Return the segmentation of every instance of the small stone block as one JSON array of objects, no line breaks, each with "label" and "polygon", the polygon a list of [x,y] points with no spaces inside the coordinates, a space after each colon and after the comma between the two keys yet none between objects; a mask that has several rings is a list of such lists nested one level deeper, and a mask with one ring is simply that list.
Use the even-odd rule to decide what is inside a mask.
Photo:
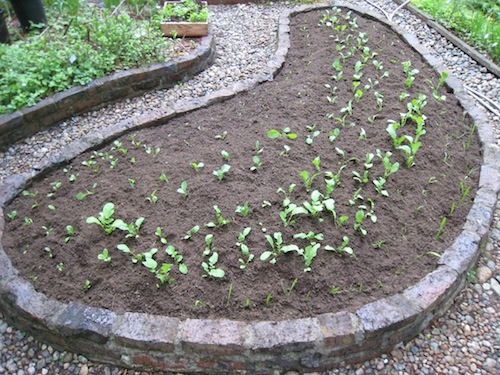
[{"label": "small stone block", "polygon": [[479,253],[479,244],[481,239],[477,233],[464,231],[456,239],[454,243],[444,252],[443,256],[439,259],[438,264],[445,265],[454,270],[460,275],[465,273],[475,263]]},{"label": "small stone block", "polygon": [[500,175],[499,171],[491,166],[482,166],[480,176],[479,187],[491,190],[497,194],[500,190]]},{"label": "small stone block", "polygon": [[117,319],[113,327],[113,333],[115,342],[119,345],[148,350],[158,350],[164,352],[169,352],[173,351],[177,335],[180,320],[175,318],[138,313],[125,313],[123,316]]},{"label": "small stone block", "polygon": [[429,274],[416,284],[404,291],[403,295],[417,304],[425,311],[433,310],[435,305],[442,301],[443,298],[447,298],[449,293],[447,292],[451,289],[454,290],[458,282],[456,274],[446,267],[439,267],[438,269]]},{"label": "small stone block", "polygon": [[116,314],[112,311],[100,308],[96,308],[84,305],[78,303],[70,302],[66,309],[62,313],[55,321],[56,328],[65,336],[80,336],[86,339],[100,344],[104,344],[108,341],[112,326],[116,318]]},{"label": "small stone block", "polygon": [[183,348],[188,348],[192,350],[199,350],[203,352],[207,351],[224,355],[239,354],[244,351],[244,335],[246,327],[246,323],[237,321],[227,320],[213,320],[187,319],[184,324],[182,330],[181,344]]},{"label": "small stone block", "polygon": [[320,315],[316,317],[318,320],[325,344],[329,347],[346,347],[360,342],[363,337],[363,328],[357,316],[347,312],[340,312],[335,314],[329,313]]},{"label": "small stone block", "polygon": [[357,311],[357,315],[361,318],[362,325],[366,333],[370,335],[380,335],[386,332],[408,324],[415,320],[415,316],[422,311],[417,304],[400,294],[399,294],[367,304],[362,307]]},{"label": "small stone block", "polygon": [[13,308],[16,312],[17,316],[38,324],[44,327],[47,327],[47,319],[57,315],[67,306],[54,300],[49,299],[43,294],[36,292],[31,283],[23,279],[18,277],[7,284],[4,289],[7,294],[3,297],[12,301]]},{"label": "small stone block", "polygon": [[273,352],[289,352],[315,346],[322,338],[322,333],[317,319],[309,318],[303,318],[305,319],[288,320],[276,322],[272,321],[257,322],[250,325],[251,332],[245,345],[255,350],[267,351],[271,348]]},{"label": "small stone block", "polygon": [[[19,274],[18,269],[14,268],[9,258],[4,251],[1,242],[0,244],[0,292],[1,290],[1,285]],[[3,212],[0,211],[0,225],[2,228],[0,228],[0,239],[3,235],[3,224],[4,219],[3,216]]]}]

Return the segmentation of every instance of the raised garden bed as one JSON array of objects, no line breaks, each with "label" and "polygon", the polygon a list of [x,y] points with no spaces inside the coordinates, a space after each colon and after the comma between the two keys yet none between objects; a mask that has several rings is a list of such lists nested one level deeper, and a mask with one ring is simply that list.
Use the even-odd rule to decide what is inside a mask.
[{"label": "raised garden bed", "polygon": [[[27,327],[35,315],[39,327],[59,327],[53,341],[111,362],[133,367],[152,367],[173,371],[219,371],[322,368],[344,360],[362,360],[412,336],[447,306],[462,284],[468,267],[474,262],[479,242],[486,232],[499,185],[490,165],[483,167],[480,194],[476,195],[481,155],[474,125],[448,87],[439,84],[439,75],[389,27],[356,14],[329,14],[325,17],[317,12],[300,14],[292,20],[290,53],[276,78],[228,101],[186,114],[190,107],[176,106],[177,117],[164,126],[130,133],[99,149],[80,156],[29,186],[11,186],[4,199],[9,200],[15,189],[27,191],[5,209],[6,228],[2,243],[17,268],[47,295],[64,302],[76,300],[99,308],[53,302],[50,316],[45,298],[31,294],[29,300],[41,300],[46,307],[33,313],[10,314],[24,307],[27,288],[5,261],[0,281],[5,297],[2,307],[8,317]],[[109,235],[89,218],[109,216],[133,225],[112,230]],[[424,121],[426,133],[420,133],[422,144],[411,160],[402,145],[417,134],[419,121]],[[286,20],[282,20],[278,55],[269,65],[279,69],[287,46]],[[406,126],[387,128],[409,113]],[[479,118],[475,118],[483,139],[488,134]],[[184,258],[163,252],[169,244]],[[162,263],[172,263],[171,273],[161,272]],[[79,152],[73,147],[64,155],[70,160]],[[191,108],[214,100],[209,98],[191,103]],[[334,27],[346,31],[336,40]],[[220,98],[232,97],[235,93],[223,91]],[[251,211],[247,217],[243,214],[246,201]],[[123,243],[136,254],[123,253]],[[105,247],[113,260],[106,263]],[[117,135],[128,126],[118,124]],[[335,199],[335,215],[328,199]],[[112,216],[109,210],[111,201],[116,207]],[[199,233],[187,235],[199,224]],[[448,80],[461,96],[458,85]],[[138,238],[132,233],[140,225]]]}]

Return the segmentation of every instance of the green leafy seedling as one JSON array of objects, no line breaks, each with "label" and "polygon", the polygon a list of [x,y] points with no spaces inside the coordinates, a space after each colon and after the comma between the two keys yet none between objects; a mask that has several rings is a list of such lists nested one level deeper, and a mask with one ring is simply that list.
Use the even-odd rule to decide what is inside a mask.
[{"label": "green leafy seedling", "polygon": [[112,259],[111,258],[111,257],[107,248],[104,248],[102,252],[103,253],[98,254],[97,258],[102,261],[106,263],[110,263]]},{"label": "green leafy seedling", "polygon": [[188,186],[187,181],[183,180],[181,183],[180,187],[177,190],[178,193],[181,194],[186,200],[188,197]]},{"label": "green leafy seedling", "polygon": [[200,229],[200,226],[198,225],[196,225],[189,230],[188,230],[186,234],[183,238],[185,240],[190,240],[194,234],[198,233]]}]

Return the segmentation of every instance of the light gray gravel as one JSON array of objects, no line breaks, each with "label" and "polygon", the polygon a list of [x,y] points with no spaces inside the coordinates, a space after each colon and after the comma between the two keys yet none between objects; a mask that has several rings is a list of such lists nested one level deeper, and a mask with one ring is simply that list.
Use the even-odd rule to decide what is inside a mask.
[{"label": "light gray gravel", "polygon": [[[290,5],[238,5],[234,6],[211,6],[211,19],[217,38],[217,57],[214,65],[193,79],[169,90],[162,90],[109,106],[100,110],[75,117],[48,131],[44,131],[12,147],[0,156],[0,183],[10,174],[28,171],[46,155],[62,147],[69,142],[94,130],[111,125],[120,120],[151,108],[164,106],[180,98],[201,96],[259,72],[264,66],[275,46],[276,20],[281,10]],[[478,265],[477,282],[470,284],[457,298],[451,309],[409,343],[400,345],[389,354],[361,364],[332,369],[324,374],[347,374],[351,375],[388,374],[408,375],[417,374],[500,374],[500,204],[499,200],[491,228],[490,238]],[[0,314],[0,374],[32,375],[37,374],[147,374],[89,362],[85,357],[70,353],[56,351],[51,347],[7,325]],[[498,102],[500,98],[500,79],[493,76],[404,9],[394,18],[394,22],[412,33],[440,59],[447,70],[481,93]],[[500,146],[500,119],[490,114],[489,118],[496,135],[496,142]],[[371,0],[376,4],[391,12],[398,5],[390,0]],[[366,6],[380,12],[363,1],[349,1],[353,4]],[[285,375],[296,375],[294,371]]]}]

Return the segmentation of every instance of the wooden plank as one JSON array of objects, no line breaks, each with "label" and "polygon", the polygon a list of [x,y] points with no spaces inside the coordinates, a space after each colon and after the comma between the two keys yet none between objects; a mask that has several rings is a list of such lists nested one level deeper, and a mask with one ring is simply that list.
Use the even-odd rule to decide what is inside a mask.
[{"label": "wooden plank", "polygon": [[200,37],[207,36],[208,32],[208,22],[166,22],[161,24],[161,29],[164,35],[170,37],[172,36],[172,32],[176,32],[177,37]]}]

